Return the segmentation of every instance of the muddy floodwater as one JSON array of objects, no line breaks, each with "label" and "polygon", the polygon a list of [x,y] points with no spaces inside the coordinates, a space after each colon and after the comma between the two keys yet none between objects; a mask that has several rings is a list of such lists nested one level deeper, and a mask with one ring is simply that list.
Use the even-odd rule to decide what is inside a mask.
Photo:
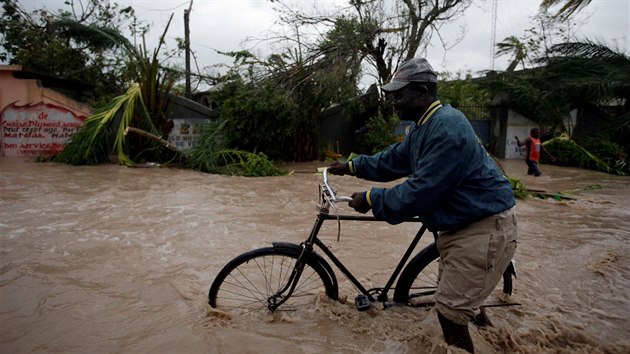
[{"label": "muddy floodwater", "polygon": [[[216,311],[207,304],[207,292],[215,276],[228,261],[242,252],[269,245],[274,241],[301,243],[315,222],[318,177],[314,172],[323,162],[282,166],[295,172],[289,176],[260,178],[232,177],[165,168],[130,168],[113,165],[78,167],[0,158],[0,353],[433,353],[460,352],[444,344],[434,310],[400,307],[383,309],[378,304],[368,311],[357,312],[353,300],[357,293],[339,272],[341,303],[319,296],[315,305],[295,313],[265,316],[257,319]],[[533,197],[517,202],[519,243],[515,257],[518,275],[513,296],[488,300],[521,304],[517,306],[487,308],[494,327],[482,329],[471,326],[471,334],[479,353],[630,353],[630,178],[578,169],[542,165],[543,177],[526,177],[524,161],[501,161],[509,175],[520,179],[531,189],[568,193],[573,199],[556,200]],[[320,237],[367,287],[384,285],[419,225],[409,223],[393,227],[381,222],[347,222],[342,222],[339,243],[336,222],[325,223]],[[346,176],[330,178],[342,195],[364,190],[372,184]],[[348,206],[339,205],[339,212],[352,213]]]}]

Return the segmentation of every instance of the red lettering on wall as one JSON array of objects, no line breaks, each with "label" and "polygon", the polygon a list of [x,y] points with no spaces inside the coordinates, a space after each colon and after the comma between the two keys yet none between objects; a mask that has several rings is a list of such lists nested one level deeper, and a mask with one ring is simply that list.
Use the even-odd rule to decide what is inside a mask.
[{"label": "red lettering on wall", "polygon": [[0,156],[46,156],[58,154],[64,148],[68,141],[78,130],[86,116],[78,116],[66,108],[41,102],[36,104],[19,106],[15,102],[4,107],[0,113],[0,126],[2,130],[0,137]]}]

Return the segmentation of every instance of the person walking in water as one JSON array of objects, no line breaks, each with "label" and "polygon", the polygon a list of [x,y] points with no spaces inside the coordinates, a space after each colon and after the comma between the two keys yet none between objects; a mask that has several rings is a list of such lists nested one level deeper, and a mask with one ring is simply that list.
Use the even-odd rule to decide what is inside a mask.
[{"label": "person walking in water", "polygon": [[545,152],[552,160],[556,160],[544,147],[541,143],[540,138],[540,132],[538,128],[532,128],[530,132],[530,136],[528,137],[522,142],[519,140],[518,136],[515,136],[516,141],[518,147],[525,145],[526,149],[525,161],[528,167],[527,174],[537,177],[541,175],[538,165],[541,150]]},{"label": "person walking in water", "polygon": [[384,182],[405,178],[402,182],[390,188],[373,187],[366,191],[353,193],[349,206],[361,213],[371,212],[377,218],[394,225],[418,216],[430,231],[439,232],[436,244],[440,254],[439,278],[435,298],[437,314],[446,343],[473,353],[474,347],[468,326],[487,297],[497,285],[515,252],[517,233],[517,222],[514,213],[515,199],[510,183],[478,140],[470,123],[464,114],[449,105],[442,105],[437,96],[437,75],[425,58],[415,58],[403,63],[390,82],[381,88],[392,98],[392,104],[399,118],[416,122],[408,135],[403,140],[372,156],[361,155],[345,163],[335,162],[329,165],[329,172],[335,175],[352,175],[366,180]]}]

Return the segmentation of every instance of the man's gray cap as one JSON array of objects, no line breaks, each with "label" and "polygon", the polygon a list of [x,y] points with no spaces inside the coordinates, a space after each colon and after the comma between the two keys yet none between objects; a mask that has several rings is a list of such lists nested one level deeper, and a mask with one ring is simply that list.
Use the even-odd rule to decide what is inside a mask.
[{"label": "man's gray cap", "polygon": [[399,69],[395,72],[391,81],[382,87],[382,90],[388,92],[396,91],[406,86],[411,82],[437,82],[437,74],[425,58],[413,58],[402,63]]}]

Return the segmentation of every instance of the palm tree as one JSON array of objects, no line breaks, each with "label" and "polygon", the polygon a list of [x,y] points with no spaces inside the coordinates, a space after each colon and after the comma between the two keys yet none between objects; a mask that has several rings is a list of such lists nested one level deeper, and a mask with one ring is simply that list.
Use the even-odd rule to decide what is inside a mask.
[{"label": "palm tree", "polygon": [[506,37],[503,41],[496,44],[497,48],[495,55],[497,57],[504,55],[512,54],[512,59],[506,71],[509,72],[513,72],[516,68],[519,63],[524,67],[525,65],[525,60],[527,57],[527,49],[525,44],[521,42],[518,38],[514,36],[509,36],[511,37]]},{"label": "palm tree", "polygon": [[558,17],[562,17],[566,18],[571,16],[574,13],[579,12],[583,8],[589,4],[593,0],[542,0],[540,7],[542,10],[546,11],[550,8],[557,5],[563,5],[558,11],[556,15]]},{"label": "palm tree", "polygon": [[[151,142],[138,137],[126,138],[128,128],[138,128],[158,138],[166,138],[174,125],[164,114],[169,94],[174,82],[173,72],[160,67],[158,55],[172,19],[171,15],[157,47],[150,56],[145,44],[138,48],[134,47],[118,30],[87,25],[71,20],[61,20],[54,23],[57,30],[62,31],[79,42],[89,42],[95,45],[121,47],[128,56],[127,73],[132,83],[126,93],[115,98],[100,108],[88,119],[55,161],[76,164],[94,164],[106,161],[113,146],[120,162],[126,164],[133,164],[132,160],[127,155],[127,150],[139,154],[155,149]],[[116,131],[115,140],[111,141],[111,131]],[[116,119],[118,111],[122,111],[122,119]],[[117,123],[118,127],[112,126]]]},{"label": "palm tree", "polygon": [[546,56],[537,61],[546,66],[548,74],[553,75],[549,78],[554,81],[567,95],[595,102],[599,102],[613,97],[630,98],[630,58],[621,51],[616,51],[603,44],[589,41],[570,42],[553,45]]},{"label": "palm tree", "polygon": [[561,92],[567,101],[588,103],[603,109],[614,99],[624,103],[620,113],[614,117],[612,122],[605,132],[609,133],[614,140],[623,141],[630,136],[630,57],[623,52],[614,50],[601,43],[588,41],[563,43],[553,46],[548,52],[548,56],[537,61],[545,65],[548,77],[548,81],[553,83],[553,90]]}]

